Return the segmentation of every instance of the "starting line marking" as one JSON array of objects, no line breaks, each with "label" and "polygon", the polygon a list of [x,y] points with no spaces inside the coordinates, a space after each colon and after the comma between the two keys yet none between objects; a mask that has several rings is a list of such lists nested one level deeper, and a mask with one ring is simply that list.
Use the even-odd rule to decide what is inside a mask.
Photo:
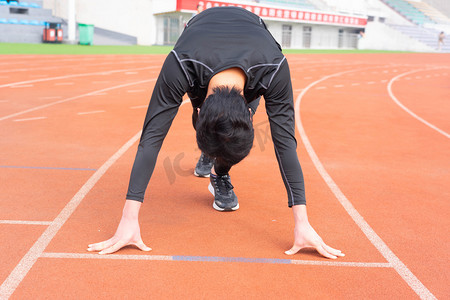
[{"label": "starting line marking", "polygon": [[349,262],[341,262],[325,260],[322,261],[308,260],[280,259],[276,258],[257,258],[235,257],[223,257],[201,256],[187,256],[177,255],[173,256],[167,255],[120,255],[116,254],[104,255],[88,253],[49,253],[42,253],[41,257],[48,258],[77,259],[99,259],[122,260],[137,260],[160,261],[172,261],[195,262],[220,262],[251,263],[274,264],[303,265],[329,266],[348,267],[359,267],[392,268],[392,264],[387,263]]},{"label": "starting line marking", "polygon": [[10,88],[27,88],[35,86],[33,84],[29,84],[27,85],[18,85],[10,86]]},{"label": "starting line marking", "polygon": [[46,117],[34,117],[34,118],[18,119],[12,121],[16,122],[20,122],[28,121],[39,120],[48,118]]},{"label": "starting line marking", "polygon": [[30,221],[12,220],[0,220],[0,224],[4,224],[21,225],[51,225],[52,222],[50,221]]}]

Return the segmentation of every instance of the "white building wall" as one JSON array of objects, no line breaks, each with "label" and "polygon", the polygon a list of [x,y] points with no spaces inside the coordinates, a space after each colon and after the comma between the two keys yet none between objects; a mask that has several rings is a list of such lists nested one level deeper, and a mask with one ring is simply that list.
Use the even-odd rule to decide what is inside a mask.
[{"label": "white building wall", "polygon": [[[115,0],[76,0],[76,23],[94,24],[97,27],[137,37],[138,44],[143,45],[150,45],[154,43],[156,36],[156,30],[155,19],[153,15],[153,9],[152,0],[135,0],[131,1]],[[68,0],[44,0],[44,7],[52,9],[54,15],[65,19],[68,19]]]},{"label": "white building wall", "polygon": [[307,26],[312,28],[311,35],[311,40],[310,49],[334,49],[338,48],[339,42],[339,29],[343,29],[343,48],[353,48],[349,46],[349,40],[351,35],[356,35],[358,30],[355,28],[325,25],[311,24],[288,22],[272,21],[265,21],[265,22],[269,30],[279,44],[282,45],[282,25],[292,25],[291,46],[292,49],[300,49],[304,48],[303,42],[304,34],[303,28]]},{"label": "white building wall", "polygon": [[[183,22],[188,20],[192,16],[188,13],[176,12],[176,0],[135,0],[131,1],[115,0],[76,0],[76,22],[81,23],[92,24],[97,27],[137,37],[137,43],[140,45],[161,45],[165,43],[164,38],[164,18],[169,16],[182,18]],[[280,45],[282,44],[282,24],[292,25],[291,44],[290,48],[303,48],[303,26],[312,26],[311,48],[320,49],[336,48],[338,44],[338,31],[340,27],[329,25],[308,24],[278,20],[265,20],[270,31]],[[52,9],[55,16],[61,17],[67,20],[68,6],[67,8],[68,0],[44,0],[44,7]]]},{"label": "white building wall", "polygon": [[338,48],[338,42],[339,28],[332,26],[326,26],[314,25],[312,28],[311,44],[311,48],[316,49],[323,49]]},{"label": "white building wall", "polygon": [[303,47],[303,28],[302,24],[294,23],[292,29],[293,30],[292,35],[291,47],[295,49],[298,49]]},{"label": "white building wall", "polygon": [[[268,21],[266,20],[264,21],[268,29],[277,42],[281,45],[282,41],[282,22]],[[284,23],[287,24],[288,24],[288,22]]]}]

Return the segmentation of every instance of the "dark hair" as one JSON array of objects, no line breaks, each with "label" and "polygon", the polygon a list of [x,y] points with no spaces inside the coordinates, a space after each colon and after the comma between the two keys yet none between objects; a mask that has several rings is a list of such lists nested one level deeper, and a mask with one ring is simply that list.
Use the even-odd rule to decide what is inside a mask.
[{"label": "dark hair", "polygon": [[196,125],[197,144],[201,151],[212,158],[215,158],[219,164],[224,165],[231,166],[239,162],[248,155],[253,145],[254,134],[251,116],[245,100],[238,89],[224,86],[213,88],[213,94],[207,97],[201,108]]}]

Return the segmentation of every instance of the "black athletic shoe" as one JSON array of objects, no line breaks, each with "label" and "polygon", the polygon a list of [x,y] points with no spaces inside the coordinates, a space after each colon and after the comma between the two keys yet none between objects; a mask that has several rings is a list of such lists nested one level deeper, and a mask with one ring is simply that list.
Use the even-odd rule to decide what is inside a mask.
[{"label": "black athletic shoe", "polygon": [[233,211],[238,209],[239,207],[238,199],[233,190],[233,186],[231,183],[229,175],[221,176],[211,174],[210,179],[210,183],[208,187],[209,191],[214,195],[215,199],[214,198],[213,208],[219,211]]},{"label": "black athletic shoe", "polygon": [[209,177],[215,160],[210,158],[202,152],[198,162],[197,163],[194,171],[194,175],[200,177]]}]

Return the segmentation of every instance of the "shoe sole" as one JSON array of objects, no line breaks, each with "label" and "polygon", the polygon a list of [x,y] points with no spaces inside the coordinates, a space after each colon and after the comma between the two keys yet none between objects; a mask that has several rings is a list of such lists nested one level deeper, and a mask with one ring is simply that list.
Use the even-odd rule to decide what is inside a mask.
[{"label": "shoe sole", "polygon": [[201,175],[196,172],[197,171],[194,171],[194,175],[198,177],[205,178],[209,178],[210,176],[210,174],[205,175]]},{"label": "shoe sole", "polygon": [[[235,207],[228,209],[220,208],[220,207],[216,205],[215,200],[213,203],[213,207],[215,210],[223,212],[224,211],[234,211],[239,209],[239,202]],[[215,196],[214,188],[213,187],[211,183],[209,183],[208,189],[213,196]]]}]

